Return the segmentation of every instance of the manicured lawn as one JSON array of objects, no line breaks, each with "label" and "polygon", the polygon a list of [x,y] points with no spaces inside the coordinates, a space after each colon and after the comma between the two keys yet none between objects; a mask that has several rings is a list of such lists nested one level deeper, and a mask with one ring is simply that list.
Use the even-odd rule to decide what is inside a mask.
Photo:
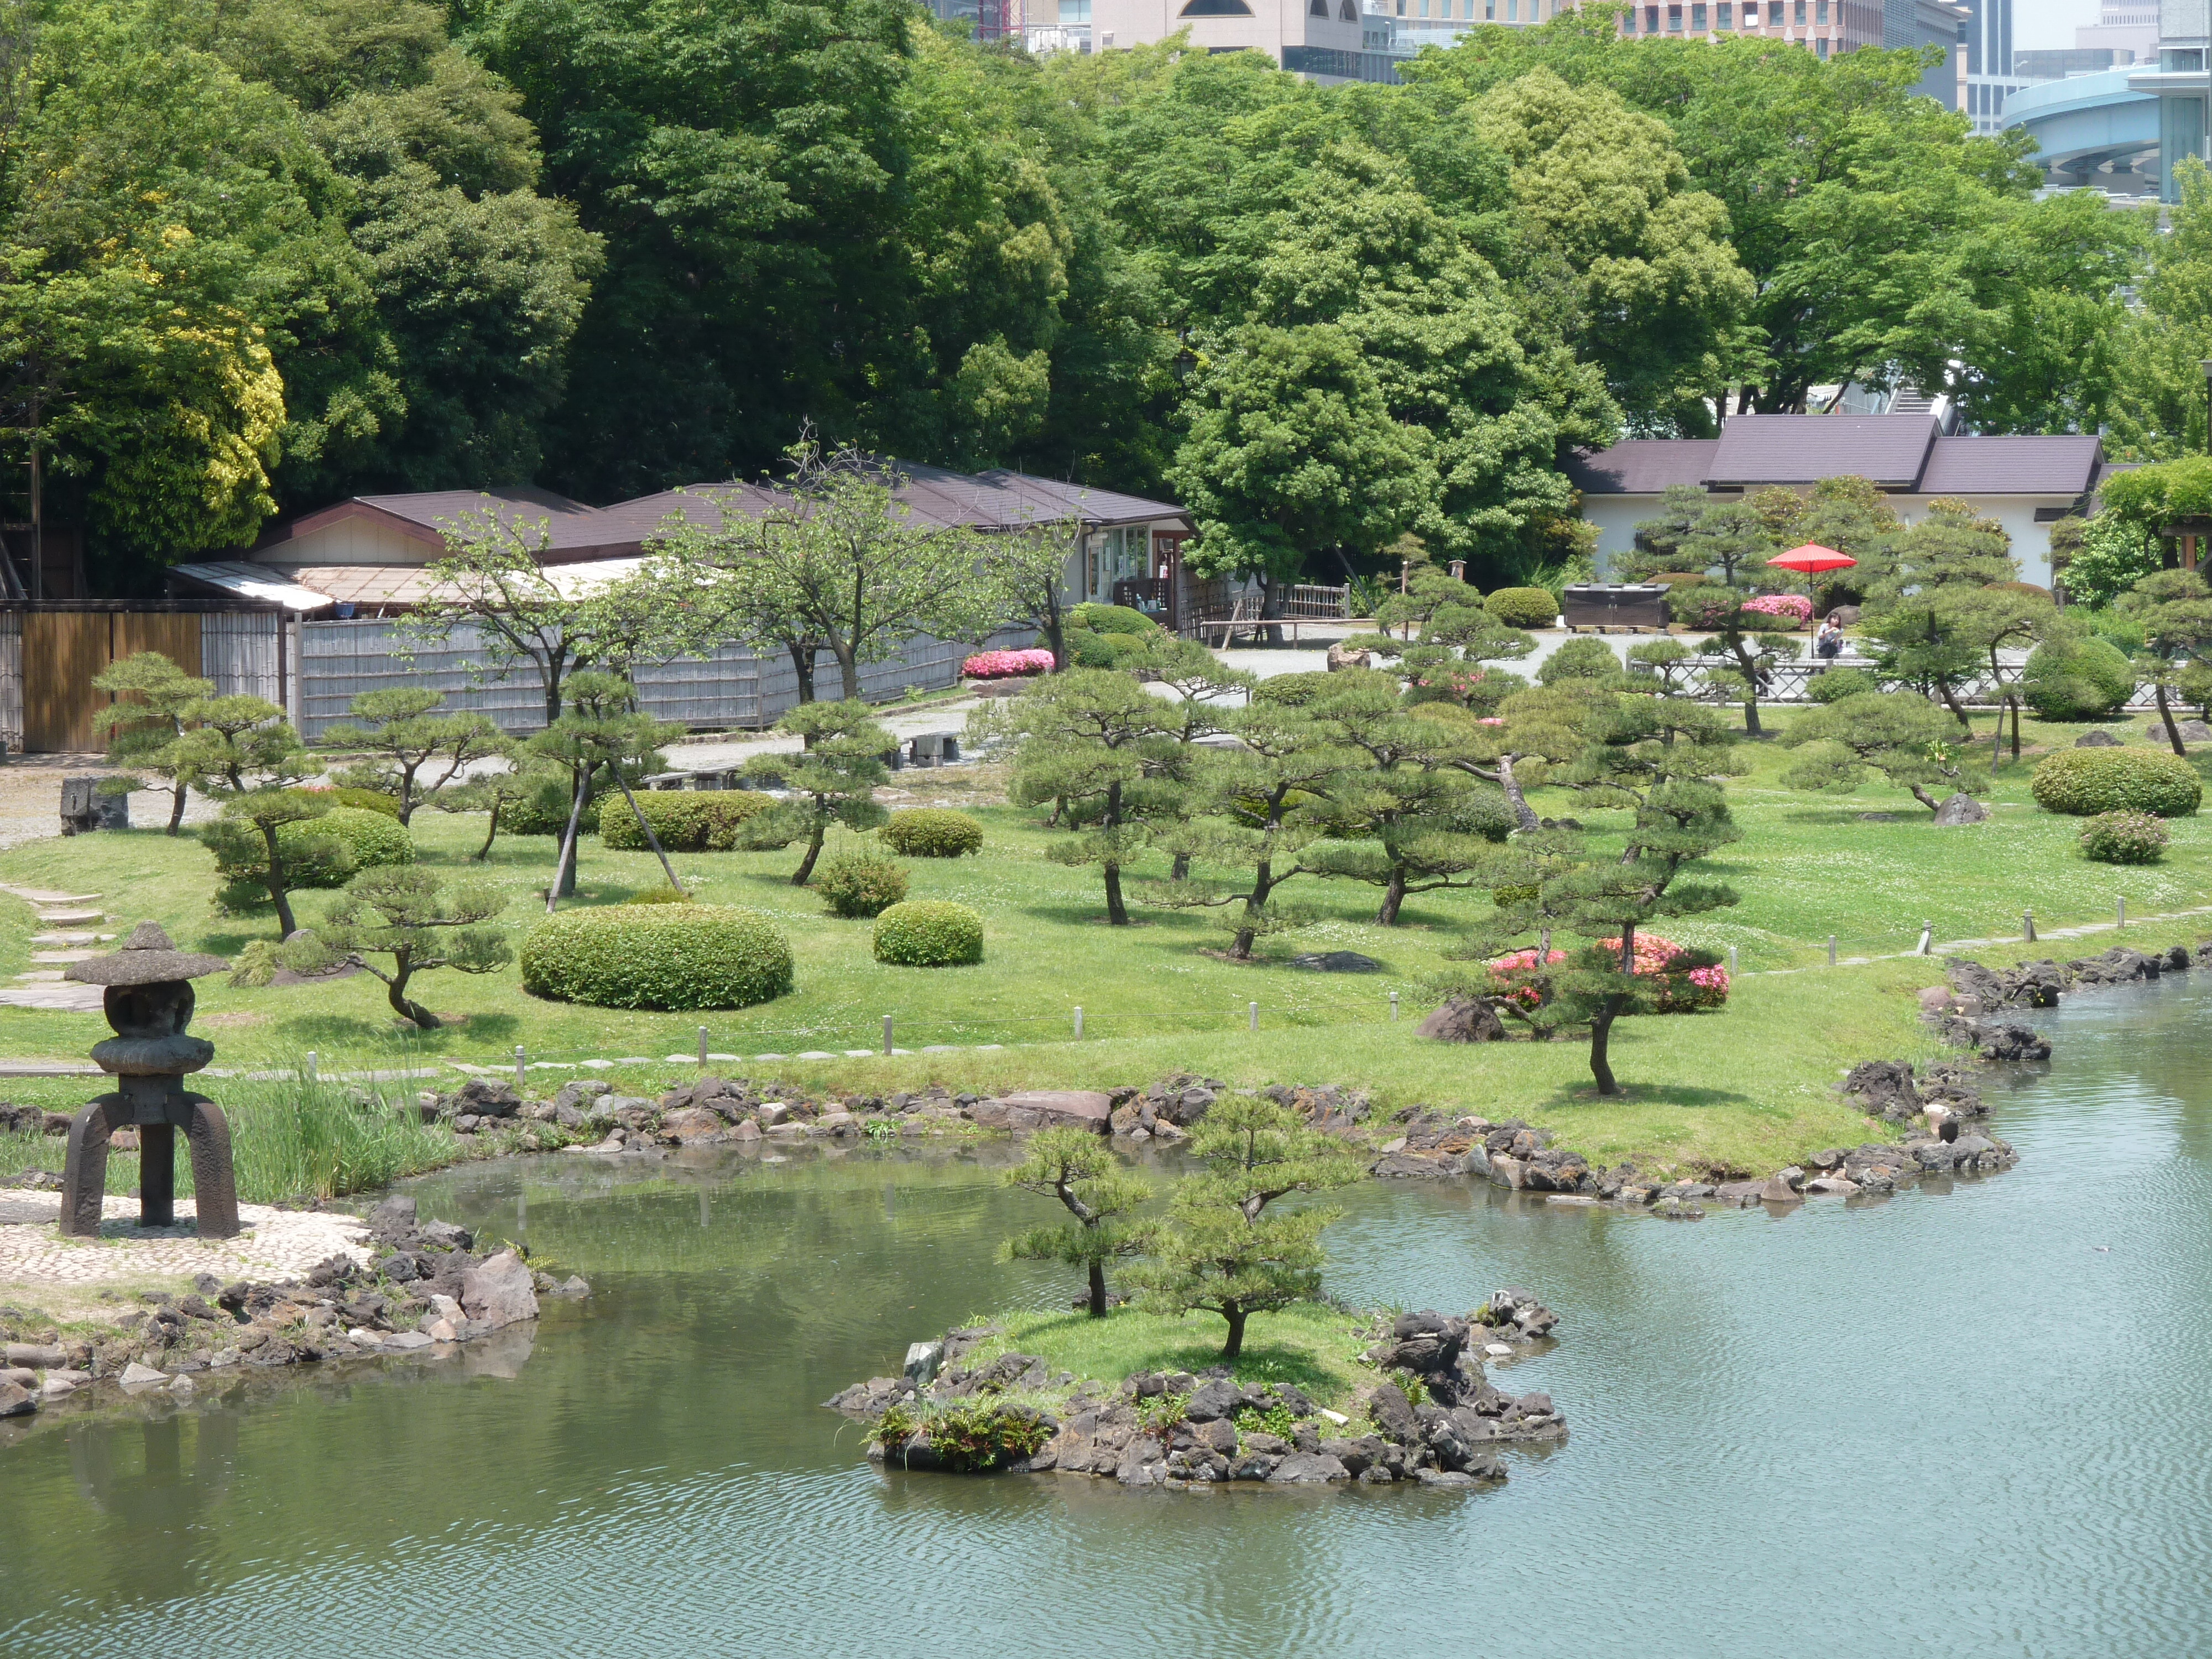
[{"label": "manicured lawn", "polygon": [[[1231,964],[1211,914],[1141,910],[1133,928],[1107,927],[1097,872],[1050,863],[1035,811],[986,805],[987,848],[977,859],[908,861],[914,896],[960,900],[984,915],[988,958],[981,967],[925,971],[875,963],[868,923],[830,918],[813,893],[788,885],[793,853],[678,855],[678,871],[704,900],[765,910],[789,933],[799,969],[795,993],[754,1010],[702,1014],[629,1013],[539,1001],[522,993],[514,968],[477,979],[445,972],[418,979],[413,994],[457,1022],[428,1035],[401,1025],[368,975],[305,988],[251,989],[203,979],[195,1030],[217,1042],[221,1067],[292,1069],[314,1049],[323,1069],[508,1060],[519,1042],[534,1060],[621,1060],[605,1078],[644,1093],[690,1076],[702,1024],[723,1070],[848,1092],[883,1093],[932,1081],[980,1091],[1140,1083],[1181,1068],[1237,1084],[1343,1082],[1370,1087],[1387,1108],[1421,1104],[1544,1122],[1591,1158],[1757,1170],[1871,1132],[1832,1091],[1836,1077],[1856,1059],[1928,1052],[1911,994],[1939,975],[1932,963],[1901,962],[1740,979],[1728,1008],[1716,1015],[1625,1021],[1613,1039],[1625,1098],[1596,1099],[1579,1042],[1456,1048],[1416,1040],[1425,978],[1490,902],[1480,892],[1416,896],[1397,928],[1372,926],[1373,889],[1315,880],[1292,885],[1313,926],[1262,942],[1263,963]],[[1766,743],[1744,746],[1747,771],[1729,787],[1743,838],[1714,861],[1743,902],[1663,929],[1681,942],[1738,946],[1746,970],[1816,964],[1832,931],[1846,956],[1908,951],[1925,919],[1942,939],[2011,933],[2028,906],[2045,928],[2103,920],[2123,893],[2136,916],[2212,903],[2212,834],[2203,817],[2177,822],[2169,860],[2144,870],[2090,864],[2075,848],[2079,823],[2037,811],[2027,790],[2033,760],[1999,769],[1986,825],[1937,830],[1906,794],[1872,786],[1849,800],[1804,796],[1779,787],[1790,754]],[[118,927],[152,917],[184,945],[230,956],[274,923],[214,915],[210,858],[195,841],[138,831],[26,844],[0,854],[0,880],[99,893]],[[514,900],[501,923],[518,942],[538,917],[555,849],[550,837],[501,839],[488,867],[469,864],[483,821],[426,811],[413,828],[424,863],[495,879]],[[107,1030],[98,1018],[0,1009],[0,1055],[77,1059]],[[580,904],[615,902],[662,882],[651,854],[611,852],[586,842]],[[0,896],[0,978],[29,967],[30,907]],[[808,1061],[751,1056],[878,1048],[886,1013],[901,1048],[954,1044],[956,1053]],[[1356,950],[1383,963],[1379,974],[1327,975],[1288,966],[1292,953]],[[64,1107],[91,1092],[86,1080],[11,1080],[9,1097]],[[2211,918],[2148,927],[2135,939],[2164,944],[2212,933]],[[2029,726],[2030,741],[2067,745],[2083,727]],[[1538,791],[1534,804],[1548,816],[1578,811],[1564,791]],[[1601,834],[1625,822],[1619,813],[1581,812]],[[298,907],[310,927],[329,896],[306,894]],[[2096,939],[2058,946],[2062,956],[2103,948]],[[1073,1041],[1073,1008],[1080,1005],[1085,1036]]]},{"label": "manicured lawn", "polygon": [[[1146,1371],[1200,1371],[1220,1362],[1227,1325],[1217,1316],[1195,1313],[1182,1319],[1115,1307],[1101,1321],[1079,1313],[1018,1313],[993,1316],[1006,1334],[981,1344],[970,1357],[978,1362],[1014,1351],[1043,1358],[1050,1370],[1116,1386],[1127,1376]],[[1323,1406],[1339,1406],[1360,1382],[1375,1381],[1375,1372],[1357,1364],[1365,1344],[1352,1317],[1322,1304],[1303,1302],[1275,1312],[1252,1315],[1238,1360],[1231,1368],[1238,1382],[1294,1383]]]}]

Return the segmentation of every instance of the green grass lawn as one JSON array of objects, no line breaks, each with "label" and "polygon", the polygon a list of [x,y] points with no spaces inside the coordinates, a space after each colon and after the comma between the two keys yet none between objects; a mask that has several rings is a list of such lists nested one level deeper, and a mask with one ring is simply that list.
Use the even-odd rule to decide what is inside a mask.
[{"label": "green grass lawn", "polygon": [[[1219,1364],[1228,1327],[1219,1316],[1197,1313],[1181,1318],[1115,1307],[1102,1320],[1075,1312],[1018,1312],[992,1316],[1005,1334],[980,1344],[967,1358],[975,1364],[1014,1351],[1043,1358],[1049,1370],[1117,1386],[1127,1376],[1146,1371],[1199,1371]],[[1317,1303],[1298,1303],[1278,1311],[1252,1315],[1239,1358],[1230,1367],[1237,1382],[1247,1383],[1280,1382],[1296,1385],[1322,1406],[1340,1407],[1363,1382],[1373,1382],[1377,1374],[1358,1363],[1367,1342],[1352,1316]]]},{"label": "green grass lawn", "polygon": [[[765,910],[788,933],[799,968],[794,994],[750,1011],[701,1015],[631,1013],[543,1002],[524,994],[514,968],[482,978],[440,972],[417,980],[412,994],[455,1022],[428,1035],[400,1024],[371,976],[280,990],[201,980],[196,1030],[218,1043],[218,1066],[292,1068],[314,1049],[323,1069],[502,1060],[522,1043],[534,1060],[645,1058],[600,1075],[641,1093],[690,1076],[701,1024],[714,1050],[748,1056],[878,1048],[886,1013],[902,1048],[957,1044],[957,1053],[722,1066],[725,1070],[861,1093],[939,1082],[976,1090],[1137,1083],[1182,1068],[1237,1084],[1340,1082],[1369,1086],[1388,1107],[1423,1103],[1544,1122],[1591,1158],[1761,1170],[1869,1131],[1832,1093],[1833,1080],[1855,1059],[1926,1053],[1911,993],[1937,976],[1931,964],[1890,961],[1828,973],[1746,975],[1721,1013],[1623,1022],[1613,1040],[1625,1099],[1595,1099],[1580,1042],[1453,1048],[1416,1040],[1424,978],[1490,902],[1480,893],[1417,895],[1395,928],[1372,926],[1374,889],[1306,880],[1291,890],[1316,916],[1311,927],[1261,942],[1262,962],[1231,964],[1210,915],[1140,910],[1136,927],[1106,927],[1097,872],[1050,863],[1035,812],[982,806],[988,843],[981,858],[908,861],[915,896],[960,900],[984,915],[988,959],[981,967],[930,970],[883,967],[870,957],[870,923],[828,917],[816,895],[787,884],[794,853],[678,855],[678,869],[704,900]],[[1745,746],[1749,771],[1729,787],[1743,838],[1714,861],[1743,902],[1665,929],[1681,942],[1739,947],[1747,970],[1815,964],[1832,931],[1847,955],[1907,951],[1926,920],[1941,939],[2014,933],[2028,906],[2045,928],[2103,920],[2123,893],[2136,916],[2212,903],[2212,834],[2203,817],[2176,823],[2170,858],[2146,870],[2093,865],[2075,850],[2078,822],[2039,812],[2027,792],[2033,760],[1998,770],[1989,824],[1940,831],[1904,793],[1871,787],[1850,799],[1802,796],[1779,786],[1789,753],[1765,742]],[[231,955],[275,924],[213,913],[211,858],[196,841],[137,831],[26,844],[0,854],[0,880],[97,893],[118,925],[160,920],[181,945]],[[482,820],[423,812],[413,828],[423,861],[459,873],[484,872],[514,896],[501,923],[518,941],[539,916],[555,848],[550,837],[501,839],[488,867],[470,865]],[[107,1030],[100,1018],[0,1009],[0,1056],[77,1059]],[[617,902],[663,880],[651,854],[608,851],[586,842],[579,903]],[[31,908],[0,896],[0,979],[30,966]],[[1289,967],[1291,954],[1329,948],[1362,951],[1384,964],[1376,975],[1326,975]],[[10,1080],[10,1097],[64,1106],[85,1097],[84,1080]],[[2209,917],[2135,935],[2161,944],[2212,933]],[[2085,728],[2029,725],[2029,741],[2060,747]],[[1537,792],[1547,816],[1577,811],[1564,792]],[[304,894],[297,908],[311,927],[329,896]],[[1075,1006],[1085,1009],[1085,1039],[1071,1040]],[[1621,815],[1580,812],[1601,831]],[[1389,1022],[1390,991],[1400,992],[1402,1018]]]}]

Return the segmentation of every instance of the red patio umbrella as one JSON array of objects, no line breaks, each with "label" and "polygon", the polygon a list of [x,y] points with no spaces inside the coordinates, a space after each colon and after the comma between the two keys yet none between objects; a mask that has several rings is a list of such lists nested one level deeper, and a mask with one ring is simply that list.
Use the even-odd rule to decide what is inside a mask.
[{"label": "red patio umbrella", "polygon": [[1769,568],[1779,568],[1808,574],[1856,566],[1856,560],[1820,544],[1808,543],[1767,560]]}]

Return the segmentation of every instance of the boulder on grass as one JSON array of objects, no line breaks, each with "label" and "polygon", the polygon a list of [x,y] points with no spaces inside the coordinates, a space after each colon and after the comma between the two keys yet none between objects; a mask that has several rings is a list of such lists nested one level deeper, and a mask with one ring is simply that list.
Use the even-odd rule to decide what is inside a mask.
[{"label": "boulder on grass", "polygon": [[1955,827],[1986,822],[1990,816],[1988,808],[1962,792],[1957,792],[1942,802],[1935,813],[1932,821],[1936,827]]},{"label": "boulder on grass", "polygon": [[1498,1042],[1505,1040],[1506,1033],[1500,1017],[1488,1003],[1480,1000],[1454,998],[1426,1017],[1417,1030],[1417,1036],[1452,1042]]}]

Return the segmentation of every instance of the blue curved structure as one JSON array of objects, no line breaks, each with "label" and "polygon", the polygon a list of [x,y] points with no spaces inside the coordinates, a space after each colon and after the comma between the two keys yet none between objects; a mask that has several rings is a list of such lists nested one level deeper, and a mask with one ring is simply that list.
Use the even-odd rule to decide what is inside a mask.
[{"label": "blue curved structure", "polygon": [[2040,145],[2040,159],[2058,181],[2087,184],[2099,169],[2121,162],[2154,183],[2161,180],[2159,98],[2153,93],[2131,89],[2130,80],[2141,69],[2121,68],[2024,87],[2005,99],[2002,125],[2025,129]]}]

